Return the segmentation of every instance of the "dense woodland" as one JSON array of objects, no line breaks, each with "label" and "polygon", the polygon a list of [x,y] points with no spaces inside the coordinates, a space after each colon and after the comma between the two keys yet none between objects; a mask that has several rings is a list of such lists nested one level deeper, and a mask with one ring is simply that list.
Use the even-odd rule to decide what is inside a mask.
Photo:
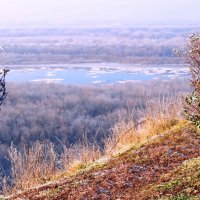
[{"label": "dense woodland", "polygon": [[154,81],[139,83],[131,83],[95,86],[78,86],[54,84],[8,84],[7,89],[9,93],[1,109],[0,142],[1,162],[4,166],[9,163],[5,158],[7,150],[11,143],[20,148],[25,144],[31,145],[37,140],[41,141],[48,140],[59,146],[64,143],[68,146],[82,142],[86,139],[90,143],[95,143],[103,148],[103,140],[110,135],[112,126],[119,121],[132,119],[137,121],[141,117],[147,112],[147,107],[151,104],[156,104],[156,102],[169,101],[169,103],[178,100],[176,99],[189,90],[189,84],[183,80],[174,81],[164,81]]},{"label": "dense woodland", "polygon": [[197,32],[191,27],[138,27],[134,28],[95,28],[57,29],[31,29],[27,30],[21,29],[0,29],[0,43],[5,52],[0,54],[0,64],[7,64],[5,65],[14,64],[14,65],[21,64],[48,64],[57,63],[103,62],[132,63],[178,63],[182,60],[174,54],[173,49],[183,50],[185,47],[185,40],[192,31]]}]

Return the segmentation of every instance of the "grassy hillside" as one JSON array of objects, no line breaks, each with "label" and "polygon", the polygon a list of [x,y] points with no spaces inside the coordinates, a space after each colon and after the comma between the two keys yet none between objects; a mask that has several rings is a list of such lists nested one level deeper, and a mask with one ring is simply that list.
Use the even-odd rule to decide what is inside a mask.
[{"label": "grassy hillside", "polygon": [[75,173],[64,173],[55,181],[48,182],[42,185],[22,191],[19,191],[13,195],[8,197],[2,197],[2,199],[16,200],[23,199],[41,200],[45,199],[52,200],[70,199],[68,200],[83,199],[100,199],[104,200],[111,199],[138,199],[158,199],[162,200],[169,199],[177,200],[200,199],[200,131],[195,128],[192,124],[186,121],[180,121],[172,124],[170,128],[164,129],[160,129],[160,133],[149,136],[137,143],[131,145],[128,149],[120,153],[113,154],[110,158],[104,157],[88,165],[79,165]]}]

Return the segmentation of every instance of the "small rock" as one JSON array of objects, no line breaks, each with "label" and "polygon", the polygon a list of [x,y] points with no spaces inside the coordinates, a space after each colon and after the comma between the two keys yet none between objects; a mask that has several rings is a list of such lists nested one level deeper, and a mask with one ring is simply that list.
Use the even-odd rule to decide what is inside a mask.
[{"label": "small rock", "polygon": [[98,187],[98,192],[101,193],[107,194],[107,196],[110,192],[107,190],[101,187],[99,189]]},{"label": "small rock", "polygon": [[133,186],[131,182],[126,182],[125,185],[127,187],[132,187]]},{"label": "small rock", "polygon": [[171,156],[185,157],[185,155],[183,153],[175,152],[174,151],[170,149],[169,151],[168,149],[168,156],[172,157]]},{"label": "small rock", "polygon": [[136,179],[140,181],[141,180],[144,178],[140,176],[135,176]]},{"label": "small rock", "polygon": [[114,182],[111,180],[108,181],[109,186],[113,187],[114,186]]},{"label": "small rock", "polygon": [[100,177],[105,176],[106,173],[101,171],[98,172],[96,172],[92,174],[96,177],[97,176],[102,176]]},{"label": "small rock", "polygon": [[173,150],[169,149],[168,151],[168,155],[171,156],[173,156],[174,152]]},{"label": "small rock", "polygon": [[179,157],[183,157],[181,158],[187,157],[182,153],[178,153],[178,151],[176,155]]},{"label": "small rock", "polygon": [[133,165],[131,169],[131,172],[134,173],[138,173],[142,172],[146,170],[145,167],[137,165]]}]

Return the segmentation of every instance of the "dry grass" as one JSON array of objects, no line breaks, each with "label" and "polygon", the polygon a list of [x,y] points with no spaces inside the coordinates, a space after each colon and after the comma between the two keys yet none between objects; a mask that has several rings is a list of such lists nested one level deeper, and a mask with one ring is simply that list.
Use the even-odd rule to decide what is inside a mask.
[{"label": "dry grass", "polygon": [[64,147],[64,152],[61,157],[61,162],[63,163],[64,169],[65,169],[67,173],[72,174],[76,172],[81,169],[85,168],[88,165],[94,162],[102,156],[102,152],[100,151],[98,147],[86,145],[76,145],[76,146],[69,148]]},{"label": "dry grass", "polygon": [[57,152],[53,143],[47,142],[37,142],[30,148],[26,146],[22,149],[24,150],[20,151],[12,144],[9,150],[9,155],[11,163],[11,180],[7,177],[2,178],[2,189],[4,195],[16,193],[18,191],[22,191],[32,187],[37,186],[44,183],[55,180],[61,177],[66,174],[72,174],[83,168],[98,159],[102,155],[99,149],[93,146],[85,145],[77,145],[71,148],[63,147],[64,151],[60,154],[56,153]]},{"label": "dry grass", "polygon": [[9,150],[9,155],[11,163],[12,168],[11,169],[13,192],[20,190],[23,190],[35,185],[43,183],[53,178],[57,169],[56,166],[57,156],[56,154],[54,145],[51,143],[47,142],[39,143],[41,142],[37,142],[30,148],[24,145],[23,151],[18,151],[12,144]]},{"label": "dry grass", "polygon": [[134,120],[129,120],[128,123],[124,120],[122,120],[113,127],[112,132],[112,136],[106,141],[105,146],[105,150],[106,154],[110,154],[110,155],[118,153],[127,149],[134,145],[142,142],[152,136],[163,132],[164,131],[169,130],[172,126],[176,124],[181,117],[180,111],[182,110],[181,100],[174,101],[168,98],[162,98],[164,99],[154,102],[148,102],[146,106],[148,107],[148,111],[145,118],[143,118],[138,122],[132,121]]},{"label": "dry grass", "polygon": [[10,148],[9,153],[12,166],[12,182],[11,187],[8,187],[7,181],[4,181],[3,186],[4,190],[4,194],[12,194],[19,190],[23,190],[57,179],[66,175],[73,174],[89,165],[90,164],[96,161],[103,156],[109,157],[118,152],[129,148],[132,146],[142,142],[152,136],[160,133],[169,129],[174,125],[175,125],[180,117],[179,113],[181,109],[181,105],[176,102],[163,100],[162,101],[152,102],[148,102],[148,113],[142,123],[137,123],[132,120],[128,120],[128,122],[122,119],[112,128],[112,136],[105,141],[105,148],[103,152],[94,146],[88,145],[86,140],[83,145],[78,145],[68,148],[63,146],[63,152],[59,156],[56,152],[55,147],[52,143],[46,142],[41,143],[39,142],[35,143],[31,148],[24,147],[23,151],[19,151],[12,145]]}]

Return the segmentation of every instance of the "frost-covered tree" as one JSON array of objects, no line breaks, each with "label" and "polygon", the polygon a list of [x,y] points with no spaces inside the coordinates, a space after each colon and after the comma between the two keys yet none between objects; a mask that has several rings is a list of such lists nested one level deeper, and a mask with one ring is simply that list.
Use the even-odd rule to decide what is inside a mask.
[{"label": "frost-covered tree", "polygon": [[191,74],[191,82],[193,90],[192,93],[187,96],[186,97],[184,101],[184,114],[187,119],[191,121],[197,126],[200,128],[200,38],[199,34],[192,34],[190,37],[187,45],[186,58],[187,63],[189,66]]},{"label": "frost-covered tree", "polygon": [[7,74],[7,72],[10,70],[3,69],[2,71],[1,69],[0,76],[0,106],[1,106],[3,102],[7,95],[6,86],[5,78]]}]

